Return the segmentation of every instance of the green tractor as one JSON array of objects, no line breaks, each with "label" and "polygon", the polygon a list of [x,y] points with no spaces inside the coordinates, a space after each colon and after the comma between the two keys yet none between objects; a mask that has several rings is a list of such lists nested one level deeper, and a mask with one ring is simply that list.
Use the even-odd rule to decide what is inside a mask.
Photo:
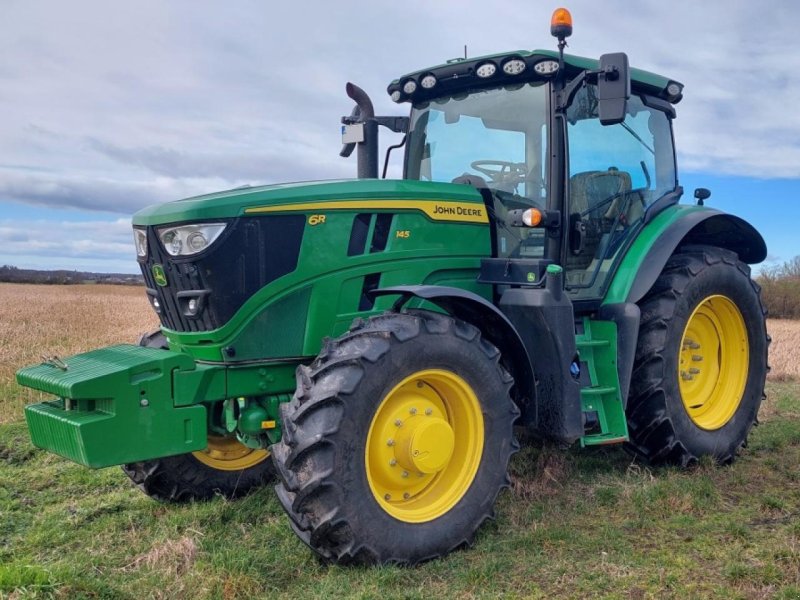
[{"label": "green tractor", "polygon": [[[410,104],[410,117],[378,117],[363,90],[347,85],[356,107],[343,126],[344,156],[357,150],[359,179],[242,188],[146,208],[133,217],[135,245],[150,301],[162,327],[136,345],[118,345],[22,369],[17,382],[55,397],[25,409],[33,444],[92,468],[119,465],[144,492],[160,500],[179,501],[244,494],[277,478],[276,492],[298,536],[327,562],[416,564],[470,544],[508,481],[507,464],[517,447],[516,432],[566,446],[620,444],[649,463],[687,466],[706,456],[722,464],[733,460],[756,420],[768,367],[765,313],[748,265],[764,260],[767,247],[756,229],[741,219],[702,205],[709,192],[698,188],[695,203],[680,205],[672,127],[683,86],[675,80],[628,67],[626,54],[608,54],[595,61],[562,53],[571,25],[567,11],[558,10],[552,26],[560,50],[518,51],[449,62],[397,78],[387,89],[393,101]],[[404,134],[403,180],[378,179],[378,126]]]}]

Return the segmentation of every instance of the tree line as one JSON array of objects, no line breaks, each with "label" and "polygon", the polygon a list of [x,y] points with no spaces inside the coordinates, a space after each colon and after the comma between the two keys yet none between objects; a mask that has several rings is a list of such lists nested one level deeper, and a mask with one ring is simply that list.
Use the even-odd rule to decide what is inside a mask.
[{"label": "tree line", "polygon": [[755,279],[762,289],[761,296],[770,318],[800,319],[800,255],[780,265],[764,269]]},{"label": "tree line", "polygon": [[63,270],[43,270],[23,269],[8,265],[2,265],[0,269],[0,282],[17,283],[51,284],[60,285],[99,283],[125,285],[143,285],[142,275],[97,273]]}]

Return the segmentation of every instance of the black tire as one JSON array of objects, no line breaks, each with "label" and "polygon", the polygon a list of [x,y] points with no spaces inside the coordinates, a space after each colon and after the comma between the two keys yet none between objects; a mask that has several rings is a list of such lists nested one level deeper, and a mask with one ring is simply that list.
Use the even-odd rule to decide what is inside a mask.
[{"label": "black tire", "polygon": [[[217,494],[228,498],[240,497],[274,480],[274,468],[268,454],[262,454],[262,459],[252,466],[243,469],[215,468],[197,459],[197,452],[178,455],[122,465],[123,472],[146,494],[160,501],[173,502],[181,502],[209,499]],[[168,349],[166,337],[158,330],[141,336],[139,345],[147,347]],[[231,442],[221,438],[220,444]],[[217,461],[217,464],[225,466],[225,461]]]},{"label": "black tire", "polygon": [[[391,313],[355,322],[348,333],[335,340],[327,341],[318,358],[309,366],[297,369],[297,389],[292,401],[282,406],[283,439],[271,447],[280,482],[275,489],[297,535],[324,560],[344,564],[414,564],[444,555],[457,548],[471,544],[480,525],[494,516],[493,506],[500,490],[509,485],[507,466],[510,455],[519,448],[513,435],[513,423],[520,413],[508,394],[514,380],[500,364],[500,352],[481,337],[476,327],[437,313],[411,311],[407,313]],[[409,522],[403,514],[393,516],[382,504],[368,474],[368,436],[385,407],[404,383],[432,370],[440,370],[449,376],[456,374],[474,393],[483,424],[476,429],[482,437],[482,448],[476,459],[473,479],[463,478],[463,496],[453,495],[453,504],[425,522]]]},{"label": "black tire", "polygon": [[[627,448],[652,464],[691,465],[706,455],[723,464],[731,463],[745,444],[763,398],[767,366],[768,337],[766,332],[765,311],[760,299],[760,288],[751,280],[749,267],[740,261],[735,253],[715,247],[694,246],[684,248],[669,259],[656,283],[640,303],[641,321],[631,390],[627,412],[630,441]],[[690,339],[687,324],[706,319],[701,310],[718,311],[724,322],[734,325],[706,328],[718,346],[708,358],[717,370],[705,366],[699,345]],[[706,384],[700,377],[712,377],[709,387],[699,389],[715,390],[726,381],[740,381],[715,396],[681,387]],[[729,335],[730,331],[746,333],[746,337]],[[704,417],[695,412],[703,410],[709,410]],[[697,377],[701,384],[689,383]],[[743,323],[734,316],[737,310]],[[702,374],[705,368],[713,375]]]}]

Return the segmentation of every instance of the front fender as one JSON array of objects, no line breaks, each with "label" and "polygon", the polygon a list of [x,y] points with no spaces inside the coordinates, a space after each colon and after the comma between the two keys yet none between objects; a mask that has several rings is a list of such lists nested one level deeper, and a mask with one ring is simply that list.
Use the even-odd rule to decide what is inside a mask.
[{"label": "front fender", "polygon": [[483,336],[500,350],[505,364],[515,379],[516,400],[524,415],[529,414],[527,409],[535,405],[536,397],[534,377],[530,359],[524,344],[512,323],[508,319],[498,308],[477,294],[459,288],[433,285],[414,285],[410,286],[399,286],[377,289],[372,292],[373,296],[392,295],[402,296],[394,306],[398,309],[414,296],[432,303],[446,311],[450,315],[467,322],[478,328]]},{"label": "front fender", "polygon": [[644,226],[623,259],[610,285],[603,304],[612,304],[628,302],[638,302],[650,289],[662,271],[668,259],[679,246],[693,244],[711,245],[731,250],[737,253],[742,261],[751,264],[762,262],[768,253],[763,238],[754,227],[742,219],[715,209],[698,206],[676,205],[665,210]]}]

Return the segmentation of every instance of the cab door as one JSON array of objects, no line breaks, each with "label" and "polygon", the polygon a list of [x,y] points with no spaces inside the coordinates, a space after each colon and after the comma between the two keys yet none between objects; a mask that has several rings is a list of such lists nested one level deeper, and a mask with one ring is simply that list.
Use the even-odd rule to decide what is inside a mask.
[{"label": "cab door", "polygon": [[602,298],[616,266],[643,223],[647,209],[660,198],[675,191],[677,187],[671,123],[672,115],[662,101],[650,100],[633,94],[627,104],[627,112],[624,122],[612,125],[601,125],[598,114],[597,86],[585,85],[576,95],[567,111],[568,161],[568,179],[566,187],[567,228],[563,253],[567,288],[574,302]]}]

